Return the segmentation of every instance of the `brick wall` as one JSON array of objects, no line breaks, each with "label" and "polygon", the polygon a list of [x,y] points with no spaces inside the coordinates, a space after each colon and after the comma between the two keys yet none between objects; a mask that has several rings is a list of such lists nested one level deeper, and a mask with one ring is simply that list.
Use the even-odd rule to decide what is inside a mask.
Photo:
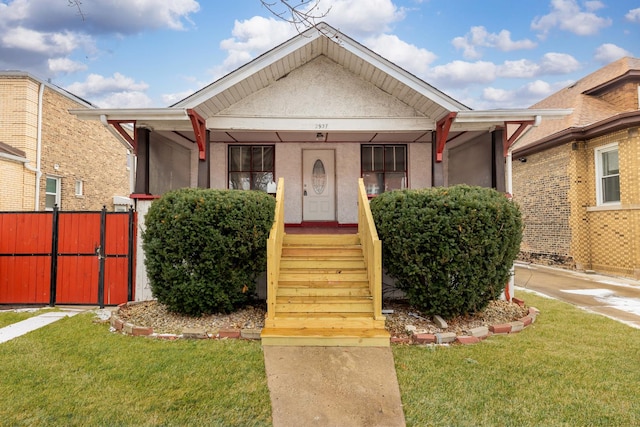
[{"label": "brick wall", "polygon": [[627,111],[639,110],[638,91],[638,82],[626,82],[607,92],[598,97],[603,100],[614,105],[618,108]]},{"label": "brick wall", "polygon": [[[44,210],[46,175],[61,177],[61,210],[99,210],[104,206],[113,211],[113,195],[129,197],[129,172],[127,168],[127,150],[106,127],[97,121],[82,121],[67,112],[71,109],[82,108],[82,105],[47,87],[44,92],[43,103],[42,148],[42,168],[43,175],[41,181],[40,208]],[[83,180],[83,196],[75,196],[75,180]]]},{"label": "brick wall", "polygon": [[525,225],[520,255],[521,260],[568,267],[573,267],[573,260],[570,251],[572,234],[569,223],[570,207],[568,196],[570,185],[570,180],[568,170],[570,145],[565,145],[527,156],[525,163],[514,159],[513,166],[513,192],[514,200],[520,205]]},{"label": "brick wall", "polygon": [[[24,152],[32,167],[36,166],[38,95],[39,84],[33,80],[22,77],[6,76],[0,76],[0,140]],[[0,178],[0,210],[34,210],[35,198],[35,173],[25,168],[22,163],[10,161],[0,161],[1,173]]]},{"label": "brick wall", "polygon": [[[576,231],[571,251],[575,258],[577,268],[633,277],[640,277],[640,180],[640,139],[637,128],[617,132],[579,144],[578,149],[572,152],[574,186],[571,193],[572,205],[571,227]],[[612,206],[596,207],[595,164],[595,149],[615,142],[619,143],[620,187],[621,204]]]},{"label": "brick wall", "polygon": [[[113,211],[113,196],[129,196],[130,192],[126,147],[98,121],[82,121],[68,113],[69,109],[85,108],[84,104],[47,85],[43,93],[42,126],[41,178],[39,184],[39,210],[45,209],[45,188],[47,175],[61,178],[61,209],[66,210],[100,210],[103,205]],[[38,94],[41,82],[25,74],[0,74],[0,141],[24,151],[30,167],[35,168],[37,164],[38,110]],[[0,210],[34,210],[36,193],[36,175],[21,163],[1,160]],[[75,180],[83,180],[83,196],[75,196]]]}]

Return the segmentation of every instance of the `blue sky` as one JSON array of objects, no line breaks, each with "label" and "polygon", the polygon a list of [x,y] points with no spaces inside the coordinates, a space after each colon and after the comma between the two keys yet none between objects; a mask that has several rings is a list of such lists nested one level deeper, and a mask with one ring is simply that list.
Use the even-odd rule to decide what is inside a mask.
[{"label": "blue sky", "polygon": [[[640,1],[614,0],[584,1],[576,0],[319,0],[319,11],[329,13],[322,20],[473,109],[525,108],[612,61],[624,56],[640,56]],[[172,104],[297,34],[293,26],[275,17],[257,0],[80,0],[80,8],[66,0],[0,0],[0,70],[22,70],[53,82],[103,108],[165,107]]]}]

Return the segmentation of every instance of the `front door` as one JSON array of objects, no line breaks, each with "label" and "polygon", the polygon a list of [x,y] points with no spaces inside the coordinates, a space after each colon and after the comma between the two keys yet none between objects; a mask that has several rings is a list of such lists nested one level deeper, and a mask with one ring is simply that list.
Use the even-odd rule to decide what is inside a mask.
[{"label": "front door", "polygon": [[303,221],[335,221],[335,150],[323,149],[321,150],[303,150]]}]

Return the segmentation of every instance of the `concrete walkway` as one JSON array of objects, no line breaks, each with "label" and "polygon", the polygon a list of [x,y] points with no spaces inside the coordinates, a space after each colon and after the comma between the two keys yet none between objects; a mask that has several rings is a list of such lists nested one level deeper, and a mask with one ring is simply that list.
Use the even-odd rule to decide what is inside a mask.
[{"label": "concrete walkway", "polygon": [[72,311],[55,311],[49,312],[12,324],[0,329],[0,344],[8,341],[32,331],[50,324],[65,317],[71,317],[81,312],[81,310],[74,310]]},{"label": "concrete walkway", "polygon": [[404,416],[392,353],[390,347],[302,347],[264,346],[264,353],[266,373],[271,399],[273,423],[274,427],[308,426],[372,427],[376,426],[385,427],[405,426]]},{"label": "concrete walkway", "polygon": [[[515,273],[515,285],[519,288],[530,290],[574,305],[589,311],[600,314],[626,324],[635,328],[640,328],[640,281],[624,278],[594,274],[588,274],[556,268],[527,264],[516,264]],[[516,289],[516,297],[521,297]],[[526,300],[526,296],[521,299]]]}]

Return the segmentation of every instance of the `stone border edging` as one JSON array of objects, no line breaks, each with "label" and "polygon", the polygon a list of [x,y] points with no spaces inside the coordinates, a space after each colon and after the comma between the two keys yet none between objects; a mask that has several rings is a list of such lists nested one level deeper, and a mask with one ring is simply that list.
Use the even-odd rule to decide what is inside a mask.
[{"label": "stone border edging", "polygon": [[[528,314],[519,320],[507,323],[473,328],[465,335],[458,335],[452,332],[434,333],[436,334],[422,333],[413,334],[410,338],[390,338],[391,344],[415,344],[420,345],[433,344],[437,345],[458,344],[476,344],[493,335],[506,335],[520,332],[525,328],[535,322],[540,310],[530,306]],[[143,336],[153,338],[169,340],[184,339],[237,339],[260,340],[261,329],[221,329],[208,333],[202,329],[194,329],[184,328],[182,334],[167,334],[155,333],[152,327],[141,327],[120,319],[117,315],[121,307],[143,303],[143,301],[138,302],[135,301],[119,304],[116,311],[111,315],[110,324],[113,331],[133,336]],[[514,301],[523,307],[524,301],[514,299]]]}]

